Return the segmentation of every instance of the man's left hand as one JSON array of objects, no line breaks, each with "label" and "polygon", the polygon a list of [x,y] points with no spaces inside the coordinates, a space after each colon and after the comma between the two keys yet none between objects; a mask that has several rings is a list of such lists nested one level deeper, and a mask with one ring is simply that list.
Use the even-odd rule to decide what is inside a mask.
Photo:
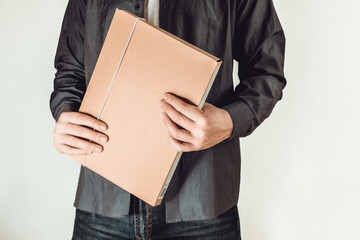
[{"label": "man's left hand", "polygon": [[164,122],[169,133],[169,138],[170,142],[178,151],[182,152],[197,151],[209,148],[223,141],[231,136],[233,129],[233,123],[229,113],[225,110],[214,106],[208,103],[205,103],[202,109],[183,101],[172,94],[166,93],[161,101],[161,106],[163,110]]}]

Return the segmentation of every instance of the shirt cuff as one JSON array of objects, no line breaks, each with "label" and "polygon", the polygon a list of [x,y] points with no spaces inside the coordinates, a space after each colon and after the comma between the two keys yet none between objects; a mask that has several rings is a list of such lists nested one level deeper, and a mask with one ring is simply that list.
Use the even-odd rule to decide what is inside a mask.
[{"label": "shirt cuff", "polygon": [[54,118],[56,122],[57,122],[62,112],[76,112],[78,111],[80,107],[80,103],[74,102],[63,102],[58,108],[54,115]]},{"label": "shirt cuff", "polygon": [[247,104],[245,103],[246,102],[236,101],[221,108],[228,112],[233,122],[233,131],[230,137],[224,141],[230,141],[237,138],[246,136],[250,134],[254,129],[253,125],[254,119],[254,115]]}]

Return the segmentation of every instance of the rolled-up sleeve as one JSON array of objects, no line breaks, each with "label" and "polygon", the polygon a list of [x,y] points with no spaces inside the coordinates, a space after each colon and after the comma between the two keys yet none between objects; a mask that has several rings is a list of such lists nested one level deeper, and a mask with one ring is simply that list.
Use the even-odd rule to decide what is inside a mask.
[{"label": "rolled-up sleeve", "polygon": [[86,6],[85,0],[69,0],[63,21],[54,64],[56,71],[54,82],[54,89],[50,97],[50,107],[53,117],[57,121],[61,113],[65,111],[78,111],[86,89],[85,73],[84,68],[84,22]]},{"label": "rolled-up sleeve", "polygon": [[275,105],[282,97],[282,91],[286,84],[284,73],[284,64],[285,36],[271,0],[238,0],[236,7],[236,14],[234,27],[233,48],[233,56],[235,60],[239,62],[239,66],[238,75],[240,79],[240,83],[236,86],[234,93],[227,105],[222,108],[228,111],[233,121],[234,128],[231,136],[228,140],[246,136],[252,133],[271,113]]}]

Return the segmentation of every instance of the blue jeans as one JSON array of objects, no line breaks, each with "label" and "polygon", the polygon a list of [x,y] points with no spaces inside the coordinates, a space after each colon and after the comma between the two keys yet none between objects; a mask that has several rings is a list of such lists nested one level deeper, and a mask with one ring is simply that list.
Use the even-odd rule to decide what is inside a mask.
[{"label": "blue jeans", "polygon": [[131,240],[146,240],[144,239],[155,240],[159,239],[168,240],[179,240],[183,239],[196,240],[200,239],[207,240],[241,240],[240,233],[240,224],[237,206],[233,207],[229,210],[215,219],[195,221],[188,221],[172,223],[165,223],[165,204],[161,204],[160,206],[152,207],[135,197],[133,197],[129,216],[125,216],[120,218],[115,218],[107,217],[83,211],[77,209],[76,213],[73,236],[72,240]]}]

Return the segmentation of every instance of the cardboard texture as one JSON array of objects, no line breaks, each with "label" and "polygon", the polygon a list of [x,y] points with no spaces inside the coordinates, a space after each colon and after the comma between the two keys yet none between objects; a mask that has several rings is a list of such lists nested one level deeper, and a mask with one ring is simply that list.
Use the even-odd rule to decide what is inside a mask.
[{"label": "cardboard texture", "polygon": [[219,59],[201,50],[129,13],[117,9],[113,19],[90,82],[79,111],[89,114],[107,123],[109,129],[105,132],[109,137],[109,141],[105,143],[103,152],[71,157],[93,171],[97,173],[134,195],[153,206],[160,204],[181,155],[168,141],[168,133],[163,121],[162,111],[158,102],[162,99],[164,93],[169,92],[185,99],[201,108],[213,82],[221,63]]}]

